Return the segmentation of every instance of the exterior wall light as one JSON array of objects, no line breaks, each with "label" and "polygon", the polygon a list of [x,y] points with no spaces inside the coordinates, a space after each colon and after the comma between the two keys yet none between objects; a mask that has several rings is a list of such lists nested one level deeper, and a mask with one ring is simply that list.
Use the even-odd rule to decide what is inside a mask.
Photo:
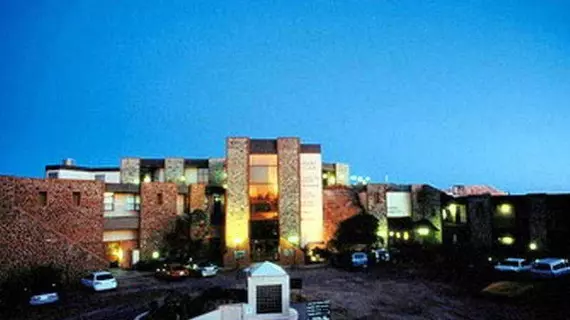
[{"label": "exterior wall light", "polygon": [[534,251],[538,249],[538,245],[534,242],[531,242],[529,245],[529,249],[532,251]]},{"label": "exterior wall light", "polygon": [[396,232],[396,238],[400,239],[401,237],[401,233],[400,232]]},{"label": "exterior wall light", "polygon": [[513,237],[509,236],[504,236],[498,240],[504,245],[512,245],[515,241],[515,239]]},{"label": "exterior wall light", "polygon": [[242,244],[243,240],[244,239],[238,238],[234,238],[233,241],[236,248],[240,246]]},{"label": "exterior wall light", "polygon": [[288,241],[292,244],[296,246],[299,242],[299,237],[297,236],[289,236],[288,239]]},{"label": "exterior wall light", "polygon": [[513,212],[513,206],[510,204],[504,203],[500,205],[499,204],[498,209],[499,213],[506,216],[511,215]]},{"label": "exterior wall light", "polygon": [[407,241],[408,239],[409,241],[409,234],[407,231],[403,233],[403,239]]},{"label": "exterior wall light", "polygon": [[182,182],[185,182],[186,181],[186,177],[184,176],[180,176],[179,180]]},{"label": "exterior wall light", "polygon": [[421,236],[428,236],[430,232],[430,229],[426,227],[421,227],[417,229],[417,233]]},{"label": "exterior wall light", "polygon": [[158,251],[154,251],[152,254],[152,257],[153,259],[157,259],[161,256],[160,255]]},{"label": "exterior wall light", "polygon": [[146,175],[143,180],[144,183],[148,183],[151,182],[151,179],[149,175]]},{"label": "exterior wall light", "polygon": [[393,237],[394,236],[394,232],[392,231],[390,231],[389,234],[390,237]]}]

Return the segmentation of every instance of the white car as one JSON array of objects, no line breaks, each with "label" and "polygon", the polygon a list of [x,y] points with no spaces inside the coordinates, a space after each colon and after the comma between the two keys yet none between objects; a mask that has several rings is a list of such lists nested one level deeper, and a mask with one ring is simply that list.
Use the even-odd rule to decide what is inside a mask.
[{"label": "white car", "polygon": [[81,279],[81,283],[86,287],[94,290],[95,291],[99,291],[112,290],[118,288],[118,283],[111,273],[106,271],[96,271],[98,272],[93,272]]},{"label": "white car", "polygon": [[498,271],[505,272],[523,272],[528,271],[531,269],[532,263],[529,261],[525,259],[521,258],[508,258],[504,260],[495,265],[494,269]]},{"label": "white car", "polygon": [[570,265],[567,260],[559,258],[547,258],[536,260],[534,264],[532,265],[531,272],[534,276],[541,277],[551,278],[558,277],[570,274]]},{"label": "white car", "polygon": [[38,284],[33,285],[32,287],[28,287],[24,288],[24,292],[29,296],[29,305],[41,305],[53,303],[59,301],[59,286],[56,282],[52,283],[45,281]]},{"label": "white car", "polygon": [[212,277],[216,275],[219,269],[215,264],[208,262],[203,262],[197,264],[193,266],[193,269],[199,276],[204,277]]}]

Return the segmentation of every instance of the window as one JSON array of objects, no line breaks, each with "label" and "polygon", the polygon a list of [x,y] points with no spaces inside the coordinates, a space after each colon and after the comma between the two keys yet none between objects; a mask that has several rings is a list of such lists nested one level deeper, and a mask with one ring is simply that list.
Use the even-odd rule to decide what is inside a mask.
[{"label": "window", "polygon": [[256,155],[250,155],[249,182],[250,211],[253,216],[257,213],[270,219],[276,217],[278,213],[278,169],[277,165],[278,161],[277,155]]},{"label": "window", "polygon": [[104,175],[106,174],[97,174],[93,177],[95,177],[95,180],[100,181],[105,181],[106,176]]},{"label": "window", "polygon": [[199,168],[198,171],[197,182],[200,183],[208,183],[209,178],[208,180],[209,170],[206,168]]},{"label": "window", "polygon": [[140,197],[137,195],[128,195],[126,199],[126,204],[125,209],[131,211],[136,210],[140,210]]},{"label": "window", "polygon": [[158,193],[157,196],[157,201],[158,205],[163,205],[164,202],[163,195],[162,193]]},{"label": "window", "polygon": [[59,177],[59,173],[57,172],[48,172],[48,179],[57,179]]},{"label": "window", "polygon": [[256,287],[257,291],[256,299],[257,309],[257,314],[278,313],[282,313],[282,287],[279,283],[278,285],[264,285]]},{"label": "window", "polygon": [[79,206],[81,201],[81,197],[80,192],[73,192],[72,197],[73,203],[75,206]]},{"label": "window", "polygon": [[114,209],[114,194],[109,192],[105,192],[107,193],[104,193],[104,210],[107,211],[113,211]]},{"label": "window", "polygon": [[43,191],[42,191],[38,193],[38,203],[40,206],[44,206],[47,205],[47,192]]}]

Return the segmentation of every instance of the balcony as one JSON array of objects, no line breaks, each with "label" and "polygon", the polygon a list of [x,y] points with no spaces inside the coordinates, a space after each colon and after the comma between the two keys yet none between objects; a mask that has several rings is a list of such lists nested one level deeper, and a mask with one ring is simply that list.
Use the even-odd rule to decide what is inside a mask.
[{"label": "balcony", "polygon": [[134,229],[138,229],[140,220],[138,216],[124,216],[120,217],[104,217],[104,230],[117,230]]}]

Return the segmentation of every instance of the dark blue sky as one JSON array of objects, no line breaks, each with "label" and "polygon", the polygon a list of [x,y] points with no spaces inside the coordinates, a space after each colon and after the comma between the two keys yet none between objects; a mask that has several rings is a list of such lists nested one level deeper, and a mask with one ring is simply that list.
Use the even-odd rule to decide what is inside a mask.
[{"label": "dark blue sky", "polygon": [[487,183],[511,192],[570,191],[570,1],[493,1],[425,1],[406,1],[329,1],[233,2],[216,5],[211,1],[66,1],[34,1],[34,5],[21,1],[3,1],[0,5],[0,151],[0,175],[41,176],[45,164],[58,163],[63,157],[73,157],[82,165],[118,165],[120,157],[129,155],[151,157],[179,156],[192,157],[224,156],[225,136],[242,135],[257,137],[300,136],[305,142],[322,144],[325,161],[348,162],[353,173],[369,175],[378,182],[388,173],[391,182],[426,182],[442,188],[457,183],[472,184]]}]

